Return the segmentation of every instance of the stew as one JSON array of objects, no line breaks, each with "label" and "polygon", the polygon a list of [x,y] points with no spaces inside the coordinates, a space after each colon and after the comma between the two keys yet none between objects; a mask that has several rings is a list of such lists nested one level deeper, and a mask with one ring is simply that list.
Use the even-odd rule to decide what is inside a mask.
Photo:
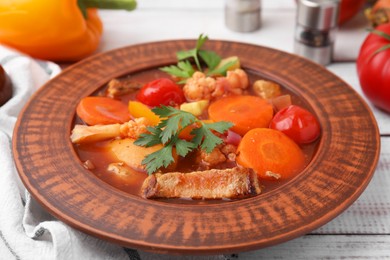
[{"label": "stew", "polygon": [[[162,69],[156,68],[112,80],[92,96],[80,101],[71,138],[75,149],[83,165],[100,179],[125,192],[148,199],[155,199],[178,203],[201,203],[220,202],[249,197],[268,192],[282,185],[296,176],[305,168],[315,154],[320,134],[320,127],[315,117],[302,99],[276,82],[263,77],[256,72],[241,68],[238,56],[219,60],[217,65],[201,59],[210,55],[215,55],[211,52],[204,54],[199,47],[197,57],[198,61],[184,52],[178,52],[183,58],[179,63]],[[297,138],[301,132],[310,136],[302,142]],[[290,111],[287,118],[282,117],[284,109]],[[310,124],[305,121],[309,116]]]}]

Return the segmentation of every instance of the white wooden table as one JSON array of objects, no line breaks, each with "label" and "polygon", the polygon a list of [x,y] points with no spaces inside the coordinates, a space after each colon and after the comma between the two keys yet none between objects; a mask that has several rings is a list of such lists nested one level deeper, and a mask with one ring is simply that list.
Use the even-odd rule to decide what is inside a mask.
[{"label": "white wooden table", "polygon": [[[138,7],[134,12],[116,11],[99,11],[105,28],[99,52],[129,45],[153,41],[195,38],[201,33],[205,33],[212,39],[239,41],[271,47],[289,52],[293,52],[293,40],[296,8],[294,0],[262,0],[262,29],[251,33],[239,33],[230,31],[224,24],[224,0],[188,0],[184,1],[174,0],[157,1],[147,0],[138,0]],[[380,160],[374,176],[368,187],[358,200],[342,214],[324,226],[304,236],[273,247],[226,257],[234,259],[352,259],[390,259],[390,114],[383,113],[370,104],[379,125],[382,140]],[[362,96],[356,70],[354,59],[357,55],[361,43],[366,35],[365,29],[367,25],[363,15],[356,17],[340,28],[336,41],[335,58],[337,62],[330,64],[327,68],[353,87]]]}]

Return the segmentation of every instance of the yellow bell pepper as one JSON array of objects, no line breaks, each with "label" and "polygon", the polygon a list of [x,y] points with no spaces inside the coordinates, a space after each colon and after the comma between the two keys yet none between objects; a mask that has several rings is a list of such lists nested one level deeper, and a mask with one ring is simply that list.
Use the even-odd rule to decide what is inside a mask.
[{"label": "yellow bell pepper", "polygon": [[97,49],[102,32],[102,23],[97,13],[97,9],[92,7],[111,9],[122,9],[133,10],[136,6],[136,0],[51,0],[0,0],[0,43],[18,50],[39,59],[58,61],[77,61],[91,54]]},{"label": "yellow bell pepper", "polygon": [[152,125],[158,125],[160,121],[160,117],[155,114],[149,107],[142,103],[137,101],[129,101],[128,105],[129,113],[135,118],[145,117],[149,122]]}]

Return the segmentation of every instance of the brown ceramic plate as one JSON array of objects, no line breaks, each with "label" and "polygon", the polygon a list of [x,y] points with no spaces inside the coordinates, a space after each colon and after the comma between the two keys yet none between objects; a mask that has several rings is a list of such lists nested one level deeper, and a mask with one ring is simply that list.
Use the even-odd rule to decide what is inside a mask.
[{"label": "brown ceramic plate", "polygon": [[333,219],[355,201],[367,186],[374,172],[378,159],[380,147],[380,138],[375,120],[367,105],[350,86],[322,67],[291,54],[259,46],[221,41],[208,41],[206,49],[212,49],[224,57],[238,55],[244,68],[254,71],[283,85],[301,97],[318,117],[322,128],[322,135],[314,159],[301,174],[281,187],[259,196],[238,201],[216,204],[194,205],[182,205],[142,199],[116,189],[97,178],[83,167],[75,152],[69,139],[77,103],[83,97],[89,95],[113,78],[141,71],[176,63],[175,52],[192,48],[196,41],[171,41],[137,45],[115,50],[86,59],[67,69],[40,89],[28,103],[19,117],[14,134],[13,147],[16,165],[22,180],[32,195],[54,216],[79,230],[124,246],[164,253],[189,254],[212,254],[245,251],[277,244],[305,234]]}]

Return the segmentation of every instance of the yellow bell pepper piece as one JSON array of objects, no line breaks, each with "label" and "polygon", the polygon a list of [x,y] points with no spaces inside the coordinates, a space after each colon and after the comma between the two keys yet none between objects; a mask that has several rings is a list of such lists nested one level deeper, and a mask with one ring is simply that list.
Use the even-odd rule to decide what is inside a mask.
[{"label": "yellow bell pepper piece", "polygon": [[160,121],[160,117],[155,114],[149,107],[142,103],[137,101],[129,101],[128,107],[129,111],[129,112],[134,118],[138,118],[143,117],[147,119],[151,125],[158,125]]},{"label": "yellow bell pepper piece", "polygon": [[87,0],[57,0],[53,1],[41,0],[13,0],[11,1],[0,1],[0,43],[9,46],[33,57],[41,59],[57,61],[77,61],[91,54],[97,49],[103,29],[101,20],[98,16],[96,8],[90,7],[124,9],[133,10],[136,6],[135,0],[111,0],[107,1]]}]

